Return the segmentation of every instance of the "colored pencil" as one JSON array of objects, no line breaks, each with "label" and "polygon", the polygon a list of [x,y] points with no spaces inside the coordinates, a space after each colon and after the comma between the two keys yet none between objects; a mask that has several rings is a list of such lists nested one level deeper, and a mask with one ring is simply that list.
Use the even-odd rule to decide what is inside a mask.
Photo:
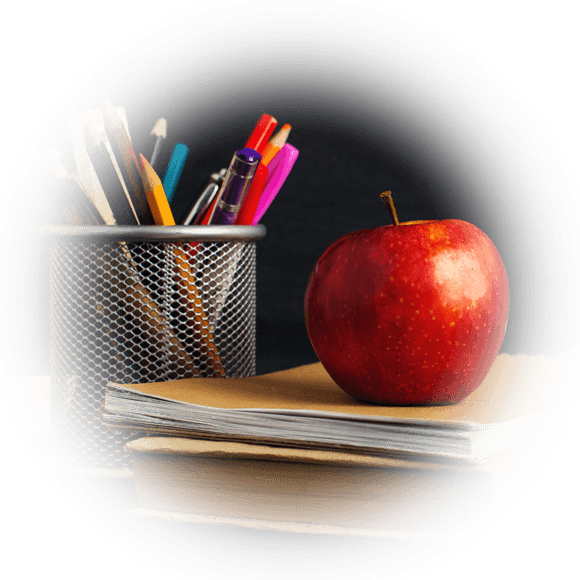
[{"label": "colored pencil", "polygon": [[266,166],[262,164],[260,164],[257,169],[248,192],[244,200],[236,221],[234,225],[252,225],[252,221],[256,212],[261,195],[263,192],[268,176],[268,170]]},{"label": "colored pencil", "polygon": [[140,155],[142,175],[148,203],[156,225],[176,225],[174,218],[172,213],[161,181],[157,174],[141,153]]},{"label": "colored pencil", "polygon": [[262,162],[266,167],[285,144],[289,136],[291,129],[291,125],[285,124],[267,144],[262,155]]},{"label": "colored pencil", "polygon": [[169,203],[171,204],[174,194],[180,179],[183,168],[189,152],[187,146],[181,143],[177,143],[175,146],[163,180],[163,186]]},{"label": "colored pencil", "polygon": [[245,147],[253,149],[259,153],[262,154],[264,148],[266,147],[268,140],[272,134],[277,124],[277,120],[273,117],[271,115],[263,114],[258,121],[253,131],[247,141]]},{"label": "colored pencil", "polygon": [[[163,358],[186,361],[189,365],[193,362],[190,356],[165,320],[162,312],[153,299],[147,287],[142,282],[131,253],[128,248],[126,242],[119,242],[118,247],[120,260],[127,265],[127,275],[118,282],[120,290],[126,293],[126,308],[130,316],[139,308],[139,324],[144,324],[143,328],[152,344],[161,354]],[[73,114],[71,118],[71,132],[76,163],[81,185],[106,225],[116,225],[111,209],[87,154],[83,134],[83,125],[95,118],[102,118],[102,112],[99,110]],[[105,261],[105,271],[109,270],[109,262]]]},{"label": "colored pencil", "polygon": [[[209,376],[224,376],[225,372],[215,344],[213,335],[210,330],[210,324],[207,314],[203,311],[202,304],[195,282],[195,278],[189,263],[187,254],[184,250],[180,242],[173,249],[176,267],[174,280],[185,290],[185,295],[180,299],[187,307],[186,315],[190,321],[195,331],[200,334],[200,341],[199,348],[202,353],[206,354],[211,361],[211,367]],[[147,196],[156,225],[176,225],[159,177],[144,157],[140,154],[143,179]]]}]

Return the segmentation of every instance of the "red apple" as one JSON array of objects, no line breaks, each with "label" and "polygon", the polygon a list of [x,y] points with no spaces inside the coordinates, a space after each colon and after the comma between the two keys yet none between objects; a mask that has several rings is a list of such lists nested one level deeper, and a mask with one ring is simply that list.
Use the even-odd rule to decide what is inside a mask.
[{"label": "red apple", "polygon": [[321,256],[310,275],[305,296],[305,317],[307,330],[315,352],[332,379],[347,393],[357,399],[381,404],[398,405],[448,404],[460,401],[480,385],[498,354],[506,330],[509,302],[509,290],[507,274],[499,253],[489,238],[476,226],[461,220],[450,219],[437,221],[416,221],[353,232],[337,240]]}]

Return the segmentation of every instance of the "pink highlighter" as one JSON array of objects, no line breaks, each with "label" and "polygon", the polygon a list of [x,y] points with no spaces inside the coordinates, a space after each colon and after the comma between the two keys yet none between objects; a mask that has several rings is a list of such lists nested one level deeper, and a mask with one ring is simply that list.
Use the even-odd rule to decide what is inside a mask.
[{"label": "pink highlighter", "polygon": [[262,194],[260,198],[256,212],[252,221],[252,225],[257,225],[264,214],[280,190],[291,170],[299,154],[298,150],[290,144],[285,144],[268,164],[268,177]]}]

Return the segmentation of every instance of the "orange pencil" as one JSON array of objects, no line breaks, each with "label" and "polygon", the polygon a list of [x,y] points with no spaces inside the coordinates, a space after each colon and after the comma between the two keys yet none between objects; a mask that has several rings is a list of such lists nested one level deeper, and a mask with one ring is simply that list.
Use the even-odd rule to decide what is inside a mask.
[{"label": "orange pencil", "polygon": [[[191,322],[195,333],[194,336],[199,340],[199,350],[206,359],[205,368],[197,368],[193,371],[196,376],[224,376],[225,372],[210,329],[209,319],[202,307],[202,302],[195,284],[195,277],[190,268],[186,254],[179,243],[174,249],[176,267],[174,271],[176,281],[185,289],[185,295],[180,299],[186,307],[186,315]],[[160,179],[146,159],[140,154],[143,179],[147,197],[156,225],[176,225]]]},{"label": "orange pencil", "polygon": [[161,180],[142,154],[140,154],[143,181],[145,187],[147,200],[156,225],[176,225],[175,221],[168,202]]},{"label": "orange pencil", "polygon": [[272,139],[268,142],[263,151],[261,163],[267,167],[270,162],[285,144],[291,130],[291,125],[285,124]]}]

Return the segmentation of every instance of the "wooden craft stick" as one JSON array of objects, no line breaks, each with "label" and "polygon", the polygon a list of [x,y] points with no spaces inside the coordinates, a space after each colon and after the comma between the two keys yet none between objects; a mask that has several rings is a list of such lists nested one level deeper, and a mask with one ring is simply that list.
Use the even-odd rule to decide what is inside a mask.
[{"label": "wooden craft stick", "polygon": [[112,133],[117,144],[131,184],[135,202],[135,206],[139,217],[140,223],[147,223],[147,202],[145,198],[139,165],[133,149],[125,112],[122,107],[114,107],[107,98],[103,103],[104,121],[106,130]]},{"label": "wooden craft stick", "polygon": [[[132,219],[129,224],[133,219],[136,225],[140,225],[140,221],[136,211],[132,200],[124,180],[119,166],[107,135],[104,124],[103,112],[99,110],[95,112],[94,119],[88,124],[88,128],[92,136],[94,142],[99,148],[104,147],[105,150],[115,171],[117,177],[122,188]],[[113,191],[108,194],[111,195]]]},{"label": "wooden craft stick", "polygon": [[117,223],[107,199],[99,181],[86,149],[86,145],[83,134],[83,127],[94,119],[96,115],[95,111],[76,112],[70,116],[70,129],[77,174],[82,187],[93,204],[96,208],[105,224],[110,225],[116,225]]}]

